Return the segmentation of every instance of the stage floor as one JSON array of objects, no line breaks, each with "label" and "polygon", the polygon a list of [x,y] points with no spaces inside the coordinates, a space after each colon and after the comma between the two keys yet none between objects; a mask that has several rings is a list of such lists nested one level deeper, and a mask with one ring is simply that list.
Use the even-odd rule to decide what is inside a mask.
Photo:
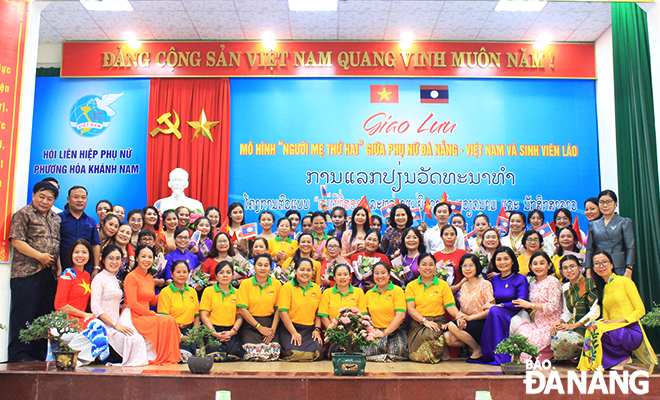
[{"label": "stage floor", "polygon": [[[126,368],[113,366],[95,365],[80,367],[71,372],[56,371],[54,363],[0,364],[0,399],[113,399],[177,399],[214,399],[216,390],[229,390],[233,400],[248,399],[429,399],[474,400],[476,391],[489,391],[493,400],[519,399],[533,396],[525,394],[524,376],[504,376],[499,367],[470,364],[462,360],[452,360],[434,365],[422,364],[412,362],[382,363],[367,362],[366,375],[359,377],[339,377],[334,375],[331,361],[300,363],[280,362],[259,363],[249,362],[215,363],[210,375],[192,375],[186,365],[152,366]],[[570,395],[560,396],[555,393],[544,396],[549,399],[563,398],[596,400],[601,398],[610,400],[634,397],[656,400],[660,400],[660,374],[655,373],[649,379],[649,394],[642,396],[618,394]],[[564,379],[568,371],[574,371],[573,364],[555,364],[554,367]]]}]

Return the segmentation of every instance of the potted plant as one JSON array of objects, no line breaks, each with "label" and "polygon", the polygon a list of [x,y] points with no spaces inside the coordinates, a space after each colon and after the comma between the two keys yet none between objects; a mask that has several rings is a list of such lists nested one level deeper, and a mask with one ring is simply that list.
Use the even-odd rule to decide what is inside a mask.
[{"label": "potted plant", "polygon": [[513,375],[523,375],[526,371],[526,366],[520,362],[520,357],[523,352],[533,357],[538,357],[540,354],[537,347],[530,343],[526,337],[520,334],[515,334],[510,336],[498,344],[495,351],[496,354],[509,354],[512,358],[512,362],[503,364],[501,365],[501,369],[504,374]]},{"label": "potted plant", "polygon": [[339,348],[344,350],[344,353],[332,353],[332,359],[335,375],[363,375],[366,364],[366,356],[363,354],[355,354],[364,347],[375,345],[376,341],[373,334],[374,330],[369,316],[363,316],[357,308],[350,308],[346,307],[339,310],[339,314],[331,323],[326,331],[326,341],[335,345]]},{"label": "potted plant", "polygon": [[660,305],[654,303],[652,308],[641,320],[645,332],[651,346],[656,353],[660,351]]},{"label": "potted plant", "polygon": [[209,374],[213,365],[213,358],[207,356],[207,346],[219,347],[222,344],[212,336],[215,331],[208,329],[205,325],[201,324],[189,330],[187,335],[182,337],[182,341],[186,344],[197,347],[196,356],[189,357],[187,362],[190,372],[196,374]]},{"label": "potted plant", "polygon": [[55,357],[57,370],[74,370],[77,364],[77,357],[79,352],[71,348],[63,338],[63,335],[71,333],[78,333],[82,331],[76,318],[70,319],[67,311],[55,311],[39,317],[27,324],[27,328],[23,329],[19,332],[19,339],[23,342],[29,342],[42,339],[53,340],[59,342],[59,350],[53,352]]}]

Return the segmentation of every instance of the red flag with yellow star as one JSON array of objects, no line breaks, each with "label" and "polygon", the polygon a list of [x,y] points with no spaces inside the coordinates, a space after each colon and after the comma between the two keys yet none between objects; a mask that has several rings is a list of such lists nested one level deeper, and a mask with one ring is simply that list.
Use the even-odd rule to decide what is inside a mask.
[{"label": "red flag with yellow star", "polygon": [[394,203],[394,205],[396,205],[400,204],[400,202],[397,196]]},{"label": "red flag with yellow star", "polygon": [[218,229],[218,233],[223,232],[229,233],[230,232],[229,221],[230,220],[229,218],[225,220]]},{"label": "red flag with yellow star", "polygon": [[370,85],[371,103],[399,103],[398,89],[398,85]]},{"label": "red flag with yellow star", "polygon": [[432,210],[432,208],[428,197],[426,197],[424,205],[424,211],[427,217],[431,219],[433,219]]},{"label": "red flag with yellow star", "polygon": [[443,191],[443,194],[440,199],[440,202],[446,202],[448,199],[448,195],[447,197],[446,191]]},{"label": "red flag with yellow star", "polygon": [[359,202],[357,206],[366,208],[367,211],[370,216],[370,208],[366,196],[363,196]]}]

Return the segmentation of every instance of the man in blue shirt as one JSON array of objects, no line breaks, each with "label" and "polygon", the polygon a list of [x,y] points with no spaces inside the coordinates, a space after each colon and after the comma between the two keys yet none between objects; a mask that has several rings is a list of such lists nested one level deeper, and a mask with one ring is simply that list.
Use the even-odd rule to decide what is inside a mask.
[{"label": "man in blue shirt", "polygon": [[[70,245],[77,239],[85,239],[92,245],[94,260],[94,271],[89,271],[93,276],[99,272],[100,252],[100,239],[95,220],[87,215],[84,211],[87,203],[87,190],[81,186],[74,186],[68,191],[67,206],[64,211],[58,214],[61,219],[60,228],[60,254],[67,254]],[[66,261],[62,259],[62,271],[70,266],[66,265]]]}]

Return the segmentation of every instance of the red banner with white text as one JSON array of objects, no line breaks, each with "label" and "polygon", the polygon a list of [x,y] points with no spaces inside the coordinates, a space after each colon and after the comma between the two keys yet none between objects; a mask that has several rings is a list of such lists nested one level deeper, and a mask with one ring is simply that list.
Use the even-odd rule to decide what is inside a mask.
[{"label": "red banner with white text", "polygon": [[14,177],[16,158],[20,104],[21,83],[23,71],[23,62],[29,2],[19,0],[0,0],[0,7],[0,150],[0,228],[2,235],[0,242],[0,261],[9,261],[9,245],[8,238],[13,207]]},{"label": "red banner with white text", "polygon": [[594,44],[552,43],[539,50],[530,42],[414,42],[408,50],[402,50],[398,42],[278,42],[274,51],[267,51],[261,41],[223,42],[144,42],[136,49],[123,42],[86,42],[64,43],[61,77],[321,77],[341,76],[346,77],[454,77],[563,78],[596,79]]}]

